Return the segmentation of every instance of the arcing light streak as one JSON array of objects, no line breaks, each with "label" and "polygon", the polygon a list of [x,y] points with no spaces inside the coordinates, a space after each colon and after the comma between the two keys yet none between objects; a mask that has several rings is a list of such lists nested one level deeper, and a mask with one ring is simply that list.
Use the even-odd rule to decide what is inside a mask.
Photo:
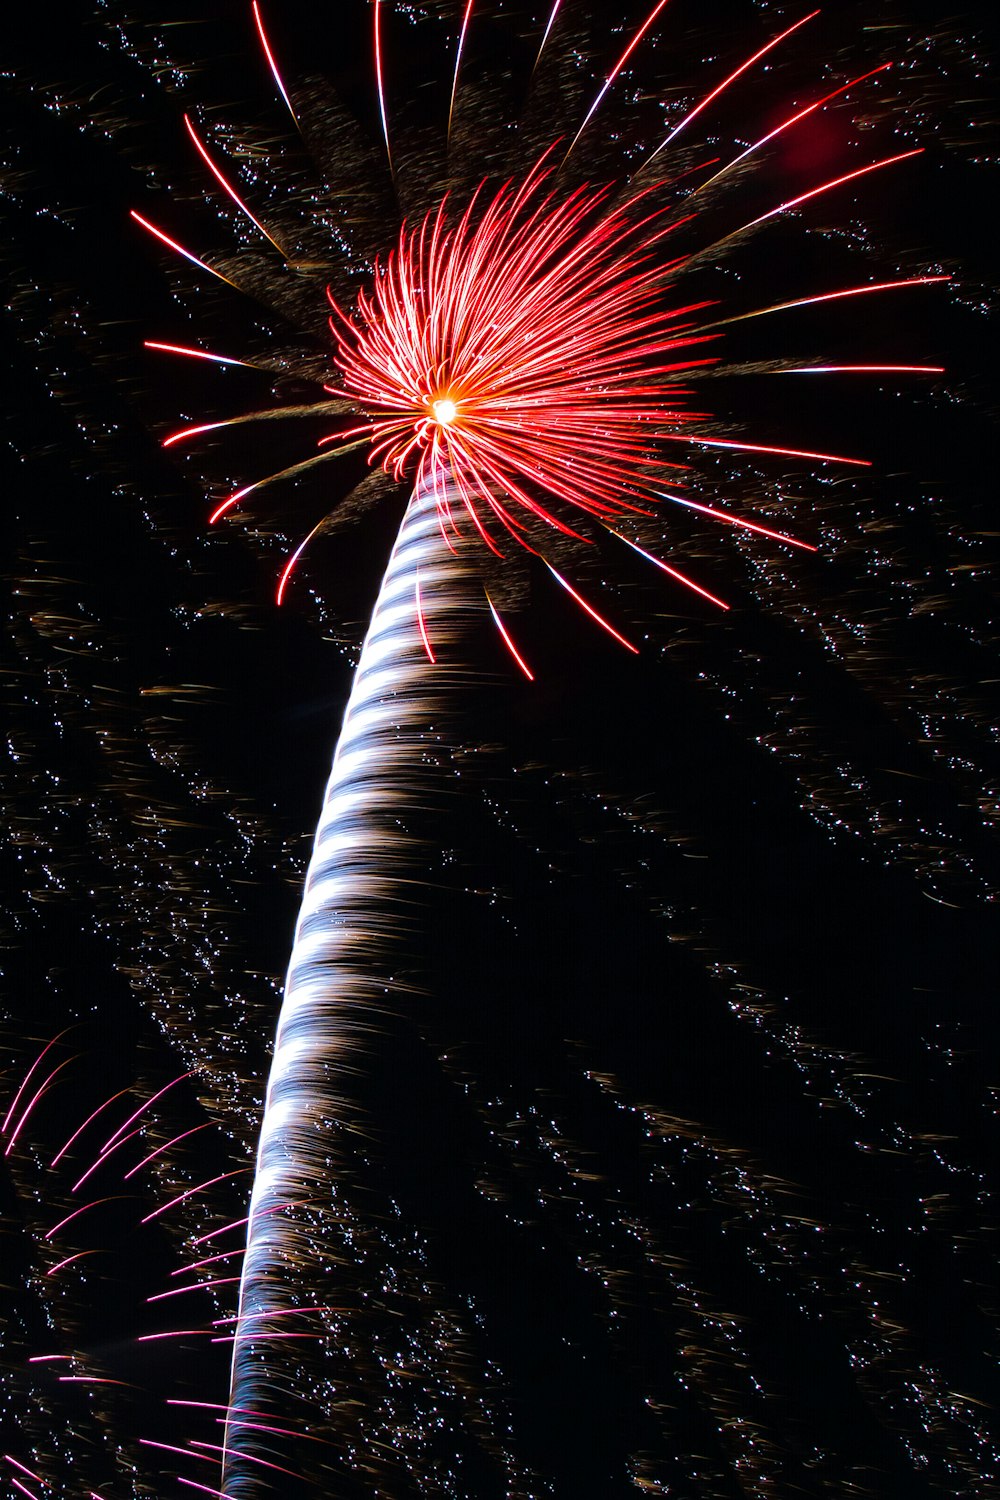
[{"label": "arcing light streak", "polygon": [[[430,637],[439,643],[454,612],[455,562],[441,535],[433,486],[415,490],[407,508],[381,586],[354,679],[316,833],[281,1007],[259,1143],[234,1344],[230,1413],[259,1405],[266,1372],[259,1350],[282,1337],[273,1322],[295,1305],[296,1287],[289,1274],[304,1227],[281,1210],[292,1203],[327,1201],[330,1193],[331,1115],[343,1119],[356,1051],[385,1009],[389,977],[358,964],[358,952],[383,943],[402,919],[396,880],[406,863],[407,843],[398,826],[427,724],[429,663],[423,644],[416,602],[417,571],[421,581],[421,614]],[[253,1440],[232,1419],[227,1427],[222,1488],[227,1496],[243,1495],[252,1487],[243,1446]],[[342,1162],[333,1179],[345,1176]]]}]

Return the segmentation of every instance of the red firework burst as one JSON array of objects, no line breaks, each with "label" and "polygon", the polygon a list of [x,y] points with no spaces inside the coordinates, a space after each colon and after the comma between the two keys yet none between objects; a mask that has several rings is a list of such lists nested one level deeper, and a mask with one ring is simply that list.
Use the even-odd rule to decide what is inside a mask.
[{"label": "red firework burst", "polygon": [[685,394],[676,383],[686,369],[715,362],[682,353],[711,336],[690,332],[690,315],[706,304],[666,308],[667,272],[659,261],[659,245],[670,230],[661,213],[646,213],[642,194],[618,207],[607,208],[608,192],[580,190],[561,201],[544,188],[552,173],[539,165],[519,188],[505,186],[482,208],[476,200],[449,226],[447,202],[415,228],[403,228],[396,250],[376,270],[373,291],[361,294],[351,318],[334,303],[333,327],[343,390],[357,401],[369,420],[326,441],[364,436],[372,441],[371,457],[398,479],[409,473],[435,493],[443,525],[457,530],[450,499],[455,495],[486,545],[498,552],[484,522],[495,519],[525,546],[525,514],[574,534],[547,506],[555,499],[602,521],[642,507],[663,461],[656,440],[692,416],[678,407]]}]

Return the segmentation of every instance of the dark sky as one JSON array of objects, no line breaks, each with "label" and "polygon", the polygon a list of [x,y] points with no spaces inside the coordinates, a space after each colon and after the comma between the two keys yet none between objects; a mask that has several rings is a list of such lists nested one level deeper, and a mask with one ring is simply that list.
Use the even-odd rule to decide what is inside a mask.
[{"label": "dark sky", "polygon": [[[446,657],[402,829],[413,838],[411,900],[385,953],[359,955],[392,977],[331,1138],[327,1198],[309,1209],[312,1250],[288,1271],[324,1336],[283,1347],[267,1386],[263,1460],[247,1493],[619,1500],[638,1493],[689,1499],[990,1496],[996,1466],[996,654],[990,345],[996,319],[988,212],[996,187],[995,46],[977,12],[839,3],[717,105],[663,169],[657,192],[679,208],[691,186],[802,104],[891,58],[895,68],[787,137],[726,193],[708,196],[677,245],[687,255],[824,179],[921,144],[925,153],[700,261],[683,289],[734,314],[855,284],[952,273],[951,282],[733,324],[718,379],[691,386],[717,437],[866,457],[869,469],[721,453],[696,460],[689,493],[815,543],[808,556],[676,509],[636,535],[733,605],[722,616],[606,540],[552,556],[642,650],[634,659],[601,634],[526,556],[488,575],[538,679],[521,682],[479,609]],[[216,1484],[217,1409],[224,1399],[234,1284],[148,1301],[235,1270],[270,1044],[312,828],[360,642],[406,491],[369,482],[360,457],[267,491],[216,532],[204,525],[214,499],[309,452],[323,425],[281,422],[164,453],[161,437],[182,424],[315,399],[329,371],[324,285],[350,298],[408,214],[525,168],[553,137],[573,132],[644,9],[568,1],[530,88],[543,7],[482,4],[459,89],[450,157],[442,149],[459,5],[389,6],[386,72],[397,181],[386,172],[371,70],[368,5],[270,6],[267,24],[302,126],[297,137],[260,56],[247,6],[111,4],[28,11],[4,95],[6,449],[4,899],[1,1071],[8,1152],[0,1168],[3,1476],[12,1496],[178,1496]],[[619,177],[727,72],[797,16],[780,6],[674,0],[584,138],[569,186]],[[214,189],[184,136],[185,110],[296,254],[287,269]],[[943,364],[944,378],[773,374],[786,362]],[[318,539],[280,611],[273,581],[301,536],[338,505],[348,522]],[[171,256],[129,221],[136,208],[237,283],[238,291]],[[146,352],[143,339],[198,345],[257,365],[221,368]],[[84,1185],[75,1186],[126,1119],[166,1087]],[[122,1089],[62,1155],[76,1127]]]}]

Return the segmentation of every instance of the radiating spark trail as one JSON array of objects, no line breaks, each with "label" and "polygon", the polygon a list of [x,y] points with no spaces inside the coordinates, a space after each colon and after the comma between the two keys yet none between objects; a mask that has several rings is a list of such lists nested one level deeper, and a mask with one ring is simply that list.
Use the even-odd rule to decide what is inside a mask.
[{"label": "radiating spark trail", "polygon": [[21,1098],[29,1086],[32,1078],[48,1053],[73,1027],[68,1027],[47,1043],[29,1069],[16,1092],[7,1112],[0,1130],[0,1135],[5,1134],[16,1111]]},{"label": "radiating spark trail", "polygon": [[210,172],[233,202],[286,260],[289,258],[281,245],[257,218],[216,164],[196,132],[189,116],[185,113],[183,120],[189,136],[196,150]]},{"label": "radiating spark trail", "polygon": [[54,1168],[70,1149],[92,1121],[115,1101],[131,1091],[131,1085],[118,1091],[96,1108],[73,1133],[52,1159],[49,1167]]},{"label": "radiating spark trail", "polygon": [[45,1240],[50,1240],[65,1226],[93,1208],[111,1201],[121,1201],[128,1196],[119,1194],[117,1195],[109,1195],[84,1205],[67,1215],[45,1234]]},{"label": "radiating spark trail", "polygon": [[108,1139],[101,1149],[101,1155],[106,1154],[114,1144],[135,1121],[141,1118],[151,1106],[157,1102],[169,1091],[185,1080],[194,1075],[190,1070],[173,1079],[144,1101]]},{"label": "radiating spark trail", "polygon": [[253,0],[252,7],[260,43],[276,85],[294,123],[299,129],[299,123],[290,99],[282,79],[266,34],[259,6],[258,0]]},{"label": "radiating spark trail", "polygon": [[248,1172],[251,1168],[239,1168],[213,1177],[196,1186],[190,1188],[175,1197],[168,1202],[158,1207],[139,1221],[143,1224],[150,1222],[178,1204],[183,1202],[207,1188],[217,1183]]},{"label": "radiating spark trail", "polygon": [[532,70],[532,77],[537,70],[549,39],[559,12],[562,0],[553,0],[552,8],[538,48]]},{"label": "radiating spark trail", "polygon": [[723,610],[729,610],[729,605],[674,567],[670,566],[618,532],[610,532],[638,554],[688,589],[699,595]]},{"label": "radiating spark trail", "polygon": [[730,74],[697,105],[688,112],[644,162],[640,171],[650,164],[659,154],[675,140],[677,136],[735,81],[788,37],[820,13],[817,9],[794,23],[764,45]]},{"label": "radiating spark trail", "polygon": [[765,135],[753,143],[696,190],[701,192],[715,184],[726,174],[777,137],[836,98],[848,92],[859,84],[891,68],[892,64],[888,62],[876,67],[829,92],[811,104],[797,111]]},{"label": "radiating spark trail", "polygon": [[484,590],[488,605],[496,627],[509,652],[524,675],[530,681],[535,681],[534,675],[516,647],[488,592]]},{"label": "radiating spark trail", "polygon": [[183,1140],[210,1127],[213,1122],[207,1121],[181,1133],[152,1151],[124,1175],[124,1180],[128,1180],[137,1173],[150,1162]]},{"label": "radiating spark trail", "polygon": [[459,76],[466,37],[475,3],[475,0],[466,0],[456,52],[455,63],[449,107],[447,134],[450,141]]},{"label": "radiating spark trail", "polygon": [[550,573],[563,588],[588,615],[609,634],[628,650],[634,654],[639,654],[637,648],[623,636],[587,602],[551,564],[546,563]]},{"label": "radiating spark trail", "polygon": [[53,1081],[60,1072],[71,1063],[78,1060],[78,1055],[74,1055],[56,1066],[39,1087],[25,1108],[17,1124],[11,1133],[10,1138],[4,1152],[5,1157],[10,1156],[27,1121],[40,1101],[46,1094]]},{"label": "radiating spark trail", "polygon": [[702,326],[703,329],[714,329],[754,318],[788,310],[885,291],[945,282],[953,279],[947,274],[914,277],[884,282],[864,284],[827,293],[817,294],[778,303],[744,313],[731,315]]},{"label": "radiating spark trail", "polygon": [[251,369],[259,369],[260,366],[238,359],[184,346],[180,346],[158,341],[144,340],[143,346],[149,349],[203,360],[219,364],[231,365]]},{"label": "radiating spark trail", "polygon": [[889,364],[852,364],[850,365],[819,365],[795,367],[771,372],[775,374],[817,374],[840,373],[915,373],[938,374],[945,373],[945,367],[940,366]]},{"label": "radiating spark trail", "polygon": [[572,153],[611,86],[669,1],[659,0],[654,9],[630,41],[615,66],[608,75],[575,135],[563,159],[563,164]]},{"label": "radiating spark trail", "polygon": [[386,110],[384,82],[384,68],[381,29],[381,12],[383,0],[375,0],[374,11],[374,49],[375,73],[380,117],[388,164],[390,172],[394,173]]},{"label": "radiating spark trail", "polygon": [[881,169],[924,153],[924,147],[919,147],[877,161],[843,174],[780,204],[773,209],[744,225],[737,233],[753,228],[782,213],[789,211],[822,194]]},{"label": "radiating spark trail", "polygon": [[818,547],[799,539],[729,513],[673,494],[663,496],[676,504],[709,516],[724,523],[757,533],[773,540],[815,553]]},{"label": "radiating spark trail", "polygon": [[145,218],[135,210],[130,210],[130,217],[163,244],[202,270],[224,282],[235,290],[240,290],[230,279],[204,262]]}]

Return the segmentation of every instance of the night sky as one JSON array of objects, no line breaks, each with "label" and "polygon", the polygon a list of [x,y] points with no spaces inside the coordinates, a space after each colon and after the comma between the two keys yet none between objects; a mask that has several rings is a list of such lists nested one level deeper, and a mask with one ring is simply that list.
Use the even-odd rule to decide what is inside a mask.
[{"label": "night sky", "polygon": [[[704,436],[866,458],[871,467],[685,449],[687,494],[813,544],[809,554],[676,507],[637,521],[633,536],[732,605],[719,612],[607,538],[545,543],[550,556],[641,650],[633,657],[591,623],[529,554],[479,564],[537,677],[523,681],[490,625],[476,577],[441,669],[399,836],[411,839],[411,897],[383,951],[358,956],[386,976],[385,1007],[364,1019],[352,1095],[331,1124],[327,1195],[306,1210],[312,1251],[288,1271],[311,1313],[274,1357],[251,1495],[539,1500],[988,1497],[997,1494],[997,818],[994,416],[995,39],[977,10],[836,1],[658,156],[648,184],[681,218],[676,253],[690,255],[820,182],[921,145],[924,154],[818,199],[700,258],[682,280],[684,300],[718,302],[720,319],[858,284],[950,275],[952,280],[732,322],[712,378],[689,383]],[[164,451],[161,439],[183,425],[317,400],[332,373],[324,287],[349,304],[408,216],[524,171],[554,138],[571,136],[649,5],[565,0],[535,73],[548,6],[483,0],[474,15],[445,151],[459,3],[386,4],[386,86],[396,180],[385,167],[365,0],[272,4],[263,12],[300,127],[277,96],[246,4],[27,7],[3,86],[5,448],[3,900],[0,1015],[0,1472],[11,1497],[111,1500],[215,1493],[241,1239],[271,1042],[313,825],[362,636],[407,494],[356,454],[260,492],[211,531],[205,520],[218,499],[313,452],[322,421],[266,422]],[[673,0],[573,152],[564,184],[621,181],[715,83],[800,13],[772,3]],[[890,59],[895,65],[800,125],[687,209],[687,194],[796,109]],[[185,111],[291,253],[287,266],[213,184],[185,136]],[[788,374],[789,363],[944,365],[945,375]],[[172,255],[128,218],[136,209],[225,276],[223,281]],[[293,547],[329,511],[279,610],[274,583]],[[142,341],[175,342],[249,362],[249,369],[155,354]]]}]

